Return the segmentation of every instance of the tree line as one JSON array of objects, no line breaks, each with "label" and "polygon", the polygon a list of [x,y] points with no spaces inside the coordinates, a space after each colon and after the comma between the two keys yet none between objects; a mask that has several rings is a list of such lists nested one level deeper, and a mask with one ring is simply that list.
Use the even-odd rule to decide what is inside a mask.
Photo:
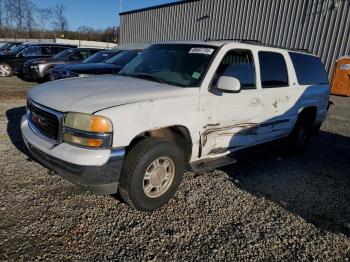
[{"label": "tree line", "polygon": [[56,4],[55,6],[48,8],[39,8],[36,4],[29,0],[0,0],[0,38],[25,39],[50,39],[59,38],[76,39],[93,41],[114,42],[118,42],[119,28],[112,27],[102,30],[84,26],[80,27],[76,30],[69,30],[68,21],[65,15],[66,7],[62,4]]}]

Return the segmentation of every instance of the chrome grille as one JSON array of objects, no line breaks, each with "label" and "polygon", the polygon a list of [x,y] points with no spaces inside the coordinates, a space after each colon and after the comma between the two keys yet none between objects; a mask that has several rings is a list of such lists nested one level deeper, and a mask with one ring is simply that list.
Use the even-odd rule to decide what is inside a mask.
[{"label": "chrome grille", "polygon": [[43,135],[48,138],[55,141],[59,140],[60,126],[60,119],[58,115],[53,113],[52,110],[43,107],[28,101],[28,106],[27,104],[28,109],[29,119],[30,123]]}]

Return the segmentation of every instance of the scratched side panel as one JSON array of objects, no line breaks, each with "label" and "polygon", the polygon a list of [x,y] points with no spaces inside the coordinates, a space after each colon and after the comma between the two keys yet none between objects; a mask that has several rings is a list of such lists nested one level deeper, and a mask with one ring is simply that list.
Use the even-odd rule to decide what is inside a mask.
[{"label": "scratched side panel", "polygon": [[199,124],[199,111],[198,107],[199,99],[199,88],[184,88],[183,90],[179,90],[179,96],[129,104],[123,105],[100,111],[99,114],[108,117],[114,124],[114,132],[113,147],[124,147],[129,145],[133,138],[144,132],[160,128],[177,125],[186,127],[190,132],[193,144],[193,157],[198,156],[198,150],[199,132],[198,128]]}]

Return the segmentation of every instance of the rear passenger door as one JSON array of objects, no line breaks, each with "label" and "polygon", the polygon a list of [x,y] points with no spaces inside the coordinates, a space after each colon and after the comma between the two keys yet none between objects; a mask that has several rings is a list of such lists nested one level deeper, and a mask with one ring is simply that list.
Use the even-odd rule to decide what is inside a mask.
[{"label": "rear passenger door", "polygon": [[292,109],[295,102],[295,95],[293,89],[295,89],[295,83],[291,84],[292,77],[289,72],[286,60],[285,54],[277,52],[263,51],[258,52],[259,61],[262,92],[262,99],[263,103],[262,114],[262,120],[260,124],[259,137],[262,142],[274,139],[288,135],[291,129],[293,114]]}]

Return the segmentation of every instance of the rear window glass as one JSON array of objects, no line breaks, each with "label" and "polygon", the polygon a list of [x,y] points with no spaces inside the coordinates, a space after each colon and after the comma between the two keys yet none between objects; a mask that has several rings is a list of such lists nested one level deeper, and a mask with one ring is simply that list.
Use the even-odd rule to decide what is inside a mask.
[{"label": "rear window glass", "polygon": [[327,73],[322,63],[319,58],[314,56],[297,53],[289,52],[292,62],[294,66],[298,81],[300,85],[315,85],[328,84],[328,78]]},{"label": "rear window glass", "polygon": [[259,57],[260,70],[261,74],[261,82],[263,88],[270,88],[283,87],[288,86],[288,72],[286,64],[283,55],[279,53],[262,51],[258,53]]}]

